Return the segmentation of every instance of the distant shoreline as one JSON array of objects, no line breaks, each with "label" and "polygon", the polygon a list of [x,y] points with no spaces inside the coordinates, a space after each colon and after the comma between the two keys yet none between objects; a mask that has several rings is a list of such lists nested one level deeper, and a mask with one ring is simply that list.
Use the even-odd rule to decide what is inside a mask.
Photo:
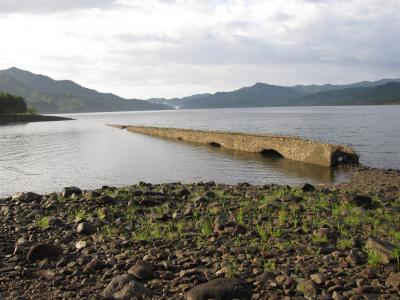
[{"label": "distant shoreline", "polygon": [[41,115],[0,115],[0,125],[6,125],[14,123],[20,123],[41,122],[56,121],[60,121],[75,120],[71,118],[57,116]]}]

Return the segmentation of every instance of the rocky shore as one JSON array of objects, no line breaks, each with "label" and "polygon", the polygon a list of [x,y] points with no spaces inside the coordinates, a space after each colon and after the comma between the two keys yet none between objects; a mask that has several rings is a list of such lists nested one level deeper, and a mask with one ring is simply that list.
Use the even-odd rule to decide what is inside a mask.
[{"label": "rocky shore", "polygon": [[0,299],[186,299],[190,300],[263,299],[400,299],[400,170],[358,169],[351,182],[337,186],[313,186],[308,184],[298,187],[273,185],[255,186],[245,183],[234,185],[208,183],[182,184],[178,183],[160,184],[141,183],[121,188],[108,187],[87,191],[74,187],[65,188],[62,192],[43,195],[23,193],[0,200]]},{"label": "rocky shore", "polygon": [[58,116],[42,115],[0,115],[0,125],[5,125],[15,123],[21,123],[38,122],[59,121],[73,120],[74,119],[63,117]]}]

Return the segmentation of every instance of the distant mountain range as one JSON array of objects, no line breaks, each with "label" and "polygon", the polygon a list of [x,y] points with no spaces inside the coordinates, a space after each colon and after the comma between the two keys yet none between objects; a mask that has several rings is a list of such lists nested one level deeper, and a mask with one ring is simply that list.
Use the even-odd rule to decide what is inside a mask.
[{"label": "distant mountain range", "polygon": [[87,112],[146,110],[217,108],[252,107],[281,106],[332,105],[367,105],[400,104],[400,79],[384,79],[372,82],[366,81],[345,85],[307,85],[285,86],[271,85],[263,83],[256,83],[255,85],[228,92],[219,92],[212,94],[198,94],[186,97],[169,99],[161,98],[154,98],[145,100],[133,99],[126,99],[110,93],[103,93],[83,87],[72,81],[66,80],[54,80],[49,77],[14,68],[0,70],[0,91],[23,97],[28,105],[35,107],[41,113],[64,113]]},{"label": "distant mountain range", "polygon": [[0,91],[7,92],[14,95],[23,97],[28,105],[35,107],[41,113],[67,113],[90,112],[122,111],[141,110],[156,110],[171,109],[171,106],[153,103],[147,101],[135,99],[125,99],[110,93],[102,93],[81,86],[72,81],[66,80],[57,81],[43,75],[34,74],[30,72],[14,68],[3,70],[0,71]]},{"label": "distant mountain range", "polygon": [[164,104],[183,109],[212,108],[245,107],[286,106],[329,105],[371,105],[394,104],[400,104],[400,78],[398,79],[384,79],[372,82],[367,81],[346,85],[298,85],[289,87],[260,83],[229,92],[218,92],[214,94],[201,94],[183,98],[165,99],[149,99],[152,103]]}]

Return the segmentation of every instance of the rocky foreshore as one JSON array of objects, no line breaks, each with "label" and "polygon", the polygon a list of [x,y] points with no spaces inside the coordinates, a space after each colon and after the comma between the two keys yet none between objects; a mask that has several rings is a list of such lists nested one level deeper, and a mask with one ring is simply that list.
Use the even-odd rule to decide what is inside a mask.
[{"label": "rocky foreshore", "polygon": [[245,183],[234,185],[208,183],[184,184],[177,183],[161,184],[141,183],[123,188],[105,187],[95,190],[85,191],[75,187],[65,188],[62,192],[45,195],[22,193],[0,200],[0,299],[185,299],[189,300],[272,299],[400,299],[400,171],[360,169],[350,183],[337,186],[314,186],[307,184],[297,187],[273,185],[255,186]]}]

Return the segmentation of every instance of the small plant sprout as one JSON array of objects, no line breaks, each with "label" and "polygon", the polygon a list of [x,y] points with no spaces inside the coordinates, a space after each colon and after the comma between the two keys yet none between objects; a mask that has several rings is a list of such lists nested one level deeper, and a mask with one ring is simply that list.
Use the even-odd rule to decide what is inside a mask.
[{"label": "small plant sprout", "polygon": [[264,262],[264,271],[267,272],[272,272],[276,270],[276,262],[273,260],[268,260]]},{"label": "small plant sprout", "polygon": [[394,248],[392,252],[392,257],[396,260],[397,264],[397,268],[399,272],[400,270],[400,246],[398,246]]},{"label": "small plant sprout", "polygon": [[312,237],[312,241],[316,244],[326,244],[328,241],[328,239],[326,235],[316,234],[315,233]]},{"label": "small plant sprout", "polygon": [[367,252],[367,264],[371,267],[376,267],[382,263],[382,260],[380,255],[376,252],[370,249],[368,249]]},{"label": "small plant sprout", "polygon": [[244,211],[243,207],[240,207],[238,213],[237,217],[237,221],[239,225],[243,225],[244,223]]},{"label": "small plant sprout", "polygon": [[45,216],[39,216],[41,217],[37,217],[35,221],[35,225],[40,228],[44,230],[48,229],[49,227],[49,218]]},{"label": "small plant sprout", "polygon": [[100,219],[98,220],[104,221],[106,217],[106,215],[103,209],[101,208],[97,208],[96,212],[97,216]]}]

